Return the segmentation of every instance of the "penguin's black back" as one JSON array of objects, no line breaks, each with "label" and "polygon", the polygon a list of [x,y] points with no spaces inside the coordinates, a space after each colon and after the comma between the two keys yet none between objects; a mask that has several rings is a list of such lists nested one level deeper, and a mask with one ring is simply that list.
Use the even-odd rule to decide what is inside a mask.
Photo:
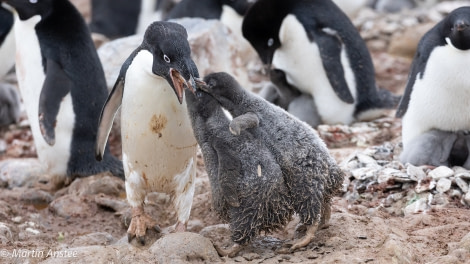
[{"label": "penguin's black back", "polygon": [[92,9],[90,27],[90,31],[102,34],[112,39],[131,35],[136,33],[136,30],[138,22],[139,14],[141,10],[141,0],[91,0]]},{"label": "penguin's black back", "polygon": [[45,67],[46,60],[50,59],[59,64],[73,84],[71,91],[72,102],[75,115],[75,122],[72,139],[71,148],[72,155],[69,160],[68,169],[68,175],[85,176],[105,171],[108,167],[113,174],[123,177],[122,164],[109,154],[109,150],[106,151],[103,163],[98,163],[94,158],[94,145],[97,133],[99,114],[107,96],[107,87],[103,69],[90,35],[90,31],[81,15],[69,1],[53,0],[50,13],[41,20],[35,27],[41,49],[44,71],[48,71]]},{"label": "penguin's black back", "polygon": [[13,26],[14,20],[13,14],[8,10],[0,6],[0,46],[2,45],[6,37],[11,30]]},{"label": "penguin's black back", "polygon": [[183,0],[172,9],[168,14],[167,19],[174,19],[186,17],[196,17],[208,19],[219,19],[221,15],[222,11],[222,6],[219,0]]}]

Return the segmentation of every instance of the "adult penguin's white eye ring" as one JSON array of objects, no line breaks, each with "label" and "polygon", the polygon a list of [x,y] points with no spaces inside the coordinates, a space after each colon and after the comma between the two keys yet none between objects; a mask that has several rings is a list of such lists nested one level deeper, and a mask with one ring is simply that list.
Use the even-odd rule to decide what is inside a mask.
[{"label": "adult penguin's white eye ring", "polygon": [[30,3],[35,4],[39,1],[37,0],[29,0]]},{"label": "adult penguin's white eye ring", "polygon": [[[165,61],[165,62],[170,63],[170,59],[165,53],[163,57]],[[31,0],[33,1],[35,0]]]},{"label": "adult penguin's white eye ring", "polygon": [[268,47],[271,47],[274,43],[274,42],[273,38],[269,38],[267,42]]}]

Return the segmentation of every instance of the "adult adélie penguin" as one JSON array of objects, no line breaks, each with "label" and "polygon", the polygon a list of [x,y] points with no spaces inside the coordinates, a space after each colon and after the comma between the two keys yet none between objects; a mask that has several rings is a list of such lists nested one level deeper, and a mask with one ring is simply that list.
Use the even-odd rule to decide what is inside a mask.
[{"label": "adult ad\u00e9lie penguin", "polygon": [[67,179],[71,180],[75,177],[83,177],[107,171],[117,176],[124,176],[122,162],[111,155],[108,149],[104,150],[103,162],[97,162],[94,158],[93,152],[100,110],[106,99],[107,88],[103,70],[87,26],[83,18],[76,8],[69,1],[59,0],[2,0],[16,11],[14,28],[16,41],[16,71],[20,90],[30,124],[39,160],[46,166],[46,172],[50,177],[49,182],[52,188],[57,187]]},{"label": "adult ad\u00e9lie penguin", "polygon": [[[470,83],[468,79],[470,75],[470,7],[461,7],[453,11],[425,34],[420,41],[412,64],[404,94],[395,116],[402,117],[402,130],[403,152],[411,151],[409,146],[422,135],[432,130],[437,130],[451,132],[466,131],[470,129]],[[465,160],[466,156],[461,158]]]},{"label": "adult ad\u00e9lie penguin", "polygon": [[156,221],[145,213],[143,205],[147,192],[160,192],[169,194],[174,204],[177,220],[175,231],[185,231],[189,217],[195,188],[197,142],[194,136],[189,117],[184,96],[185,87],[194,90],[195,80],[198,76],[198,71],[192,59],[186,31],[181,25],[170,22],[154,22],[146,30],[142,44],[130,55],[123,65],[117,80],[103,108],[100,119],[96,150],[97,159],[101,159],[116,111],[121,107],[121,127],[123,162],[126,180],[125,184],[128,201],[132,208],[132,218],[128,231],[129,240],[136,236],[142,244],[147,228],[159,228]]},{"label": "adult ad\u00e9lie penguin", "polygon": [[355,27],[344,13],[330,0],[296,0],[292,1],[274,0],[258,0],[248,11],[243,22],[242,30],[244,36],[254,47],[263,62],[273,68],[284,72],[288,83],[303,93],[312,95],[315,104],[322,123],[333,124],[339,123],[348,124],[357,120],[366,120],[375,118],[383,114],[385,108],[394,108],[398,102],[398,98],[392,95],[389,91],[377,89],[372,59],[366,46]]}]

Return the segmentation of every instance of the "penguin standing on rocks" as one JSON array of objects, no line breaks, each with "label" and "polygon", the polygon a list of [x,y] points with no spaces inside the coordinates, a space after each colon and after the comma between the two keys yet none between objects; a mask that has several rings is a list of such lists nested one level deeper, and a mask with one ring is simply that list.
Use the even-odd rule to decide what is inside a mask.
[{"label": "penguin standing on rocks", "polygon": [[292,243],[291,251],[308,245],[314,237],[317,229],[328,222],[330,215],[330,204],[332,196],[339,190],[343,180],[343,173],[329,153],[324,143],[310,126],[294,117],[283,110],[258,96],[243,89],[233,77],[225,73],[215,73],[207,76],[203,80],[208,84],[203,89],[217,100],[222,107],[229,111],[234,118],[230,124],[230,131],[235,135],[242,135],[245,130],[264,143],[275,158],[276,162],[280,165],[284,180],[288,188],[293,209],[300,216],[300,224],[306,228],[305,236]]},{"label": "penguin standing on rocks", "polygon": [[123,65],[117,80],[102,110],[96,147],[97,160],[101,159],[116,111],[121,107],[121,127],[123,162],[126,179],[125,183],[127,199],[132,208],[132,218],[128,231],[129,240],[135,236],[143,244],[147,228],[158,228],[157,222],[145,213],[143,206],[146,194],[150,192],[162,192],[170,195],[176,211],[177,220],[175,231],[180,232],[185,231],[189,217],[195,188],[197,142],[194,136],[184,98],[184,86],[194,89],[198,71],[192,59],[186,31],[183,26],[170,22],[154,22],[148,27],[142,43],[129,57]]},{"label": "penguin standing on rocks", "polygon": [[8,71],[12,69],[15,63],[15,42],[13,26],[14,22],[14,16],[12,12],[4,6],[0,5],[0,61],[1,59],[0,68],[0,78],[6,75]]},{"label": "penguin standing on rocks", "polygon": [[[453,11],[424,35],[420,41],[411,68],[404,94],[396,113],[396,117],[402,117],[402,136],[404,156],[412,157],[405,152],[413,151],[410,146],[416,145],[414,141],[419,140],[420,136],[432,129],[455,133],[470,130],[470,83],[468,79],[470,75],[470,7],[461,7]],[[403,162],[412,161],[404,158]],[[460,159],[465,161],[467,156]]]},{"label": "penguin standing on rocks", "polygon": [[376,118],[384,113],[384,109],[391,109],[396,107],[399,99],[386,90],[378,90],[375,81],[374,67],[368,49],[354,26],[346,15],[330,0],[285,1],[281,0],[258,0],[249,10],[245,16],[242,28],[243,35],[257,51],[259,56],[263,62],[273,68],[284,72],[288,83],[303,93],[311,95],[322,123],[331,124],[349,124],[357,120],[368,120]]},{"label": "penguin standing on rocks", "polygon": [[[274,156],[263,142],[248,131],[243,131],[237,137],[228,130],[230,122],[219,103],[210,95],[198,89],[195,95],[187,92],[186,98],[195,136],[201,148],[211,185],[212,192],[213,206],[222,219],[230,223],[230,227],[232,234],[232,240],[236,243],[233,248],[226,250],[216,247],[220,255],[233,257],[261,231],[269,232],[283,227],[289,222],[294,212],[291,204],[289,191],[283,177],[281,169]],[[254,114],[252,119],[247,119],[251,124],[244,125],[256,127],[259,121]]]},{"label": "penguin standing on rocks", "polygon": [[80,14],[69,1],[59,0],[30,1],[24,0],[3,0],[17,11],[17,18],[14,25],[16,41],[16,69],[19,86],[30,124],[39,160],[44,164],[51,179],[52,187],[56,187],[64,181],[66,177],[70,180],[76,177],[83,177],[107,171],[118,177],[124,177],[122,162],[111,155],[107,148],[104,152],[103,162],[97,162],[94,158],[94,144],[96,140],[97,127],[100,110],[106,99],[107,89],[103,70],[85,22]]}]

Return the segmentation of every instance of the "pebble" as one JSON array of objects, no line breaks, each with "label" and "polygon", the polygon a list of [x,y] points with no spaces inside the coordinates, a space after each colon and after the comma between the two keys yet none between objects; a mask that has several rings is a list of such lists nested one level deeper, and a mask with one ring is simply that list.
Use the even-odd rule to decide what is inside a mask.
[{"label": "pebble", "polygon": [[444,166],[440,166],[429,172],[429,176],[430,176],[434,179],[439,180],[437,179],[452,177],[450,176],[454,175],[454,171],[448,167]]},{"label": "pebble", "polygon": [[412,180],[417,182],[425,178],[426,176],[426,174],[422,168],[409,164],[407,164],[406,167],[406,172],[410,178]]},{"label": "pebble", "polygon": [[455,182],[459,188],[460,188],[463,193],[467,193],[469,188],[469,186],[467,182],[463,179],[460,177],[456,177],[455,180]]},{"label": "pebble", "polygon": [[446,178],[440,178],[437,183],[436,186],[436,190],[440,193],[444,193],[450,190],[452,182],[450,179]]}]

